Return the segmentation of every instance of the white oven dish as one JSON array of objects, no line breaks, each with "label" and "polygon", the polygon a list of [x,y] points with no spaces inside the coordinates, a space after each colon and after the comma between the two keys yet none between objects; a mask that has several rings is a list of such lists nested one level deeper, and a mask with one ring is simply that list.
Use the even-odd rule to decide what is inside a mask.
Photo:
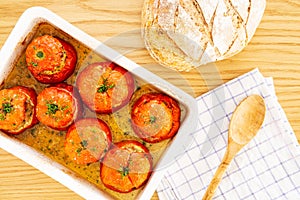
[{"label": "white oven dish", "polygon": [[[165,171],[175,157],[185,148],[183,141],[189,140],[190,133],[196,128],[197,112],[197,107],[195,99],[186,93],[131,61],[118,53],[72,25],[47,9],[40,7],[32,7],[23,13],[1,50],[0,55],[0,82],[2,83],[11,71],[16,61],[32,39],[35,29],[37,25],[44,22],[49,24],[62,31],[91,49],[99,55],[104,58],[112,61],[123,67],[129,71],[135,76],[149,83],[154,84],[156,88],[176,99],[185,109],[185,114],[181,122],[181,126],[176,136],[171,141],[157,163],[151,176],[147,183],[139,193],[137,199],[149,199],[151,198]],[[74,172],[60,164],[55,162],[46,156],[16,139],[4,133],[0,132],[0,147],[31,165],[64,185],[86,199],[112,199],[112,197],[86,180],[77,176]]]}]

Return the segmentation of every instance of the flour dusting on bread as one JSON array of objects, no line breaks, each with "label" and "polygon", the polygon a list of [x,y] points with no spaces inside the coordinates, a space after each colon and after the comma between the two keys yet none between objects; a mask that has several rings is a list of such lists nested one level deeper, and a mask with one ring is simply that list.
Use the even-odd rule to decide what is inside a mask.
[{"label": "flour dusting on bread", "polygon": [[249,42],[253,36],[262,18],[266,4],[266,0],[170,0],[145,0],[142,15],[142,33],[146,47],[153,58],[163,65],[179,71],[187,71],[204,64],[231,57],[241,51]]}]

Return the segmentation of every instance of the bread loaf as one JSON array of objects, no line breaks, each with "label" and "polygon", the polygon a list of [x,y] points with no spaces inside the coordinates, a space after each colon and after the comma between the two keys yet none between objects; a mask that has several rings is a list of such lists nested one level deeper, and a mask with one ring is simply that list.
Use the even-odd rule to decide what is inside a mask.
[{"label": "bread loaf", "polygon": [[241,51],[248,43],[253,36],[260,22],[264,12],[266,4],[266,0],[145,0],[142,15],[142,33],[146,47],[154,59],[163,65],[179,71],[188,71],[195,67],[219,60],[231,57]]}]

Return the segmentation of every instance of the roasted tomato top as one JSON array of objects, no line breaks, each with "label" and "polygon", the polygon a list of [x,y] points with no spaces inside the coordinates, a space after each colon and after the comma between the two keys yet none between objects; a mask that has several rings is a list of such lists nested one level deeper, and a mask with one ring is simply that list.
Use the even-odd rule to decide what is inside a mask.
[{"label": "roasted tomato top", "polygon": [[66,135],[65,146],[65,150],[71,159],[78,164],[86,164],[95,162],[103,158],[103,157],[108,150],[112,141],[112,137],[111,134],[110,129],[107,124],[103,121],[99,119],[88,118],[86,119],[82,119],[74,123],[68,130]]},{"label": "roasted tomato top", "polygon": [[28,68],[34,77],[39,81],[43,83],[58,83],[63,81],[69,77],[73,73],[75,69],[77,59],[77,55],[75,49],[68,43],[58,38],[53,37],[49,35],[45,35],[36,38],[29,44],[26,50],[26,60]]},{"label": "roasted tomato top", "polygon": [[22,132],[26,129],[31,127],[38,122],[36,116],[35,109],[37,100],[36,99],[36,93],[33,89],[22,86],[16,86],[8,89],[4,89],[0,91],[0,129],[7,133],[13,134],[17,134]]},{"label": "roasted tomato top", "polygon": [[72,86],[64,83],[60,83],[50,87],[46,88],[38,95],[37,100],[37,108],[36,106],[37,117],[40,122],[54,129],[59,130],[65,130],[77,119],[82,116],[83,109],[81,101],[79,97],[78,91]]},{"label": "roasted tomato top", "polygon": [[111,113],[114,111],[116,111],[128,103],[134,91],[134,81],[132,75],[128,71],[112,62],[97,62],[99,63],[94,63],[86,67],[79,75],[76,83],[83,101],[90,109],[98,113]]},{"label": "roasted tomato top", "polygon": [[149,178],[152,171],[152,158],[147,148],[139,142],[131,140],[123,141],[115,144],[115,146],[108,151],[103,160],[101,164],[100,174],[103,184],[108,188],[117,192],[126,193],[139,188],[144,185]]},{"label": "roasted tomato top", "polygon": [[158,93],[150,93],[142,95],[134,104],[131,113],[131,117],[132,125],[133,129],[138,136],[145,141],[152,143],[159,142],[163,140],[168,139],[174,136],[177,132],[180,126],[180,118],[181,112],[180,108],[178,104],[175,100],[168,96],[164,94]]}]

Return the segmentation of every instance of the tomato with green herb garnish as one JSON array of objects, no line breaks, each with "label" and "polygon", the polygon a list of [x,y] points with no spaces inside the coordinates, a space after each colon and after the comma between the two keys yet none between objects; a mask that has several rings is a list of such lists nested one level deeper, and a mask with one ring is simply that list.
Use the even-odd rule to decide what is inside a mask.
[{"label": "tomato with green herb garnish", "polygon": [[51,128],[58,130],[66,130],[75,120],[80,118],[83,114],[83,110],[82,103],[80,97],[76,88],[70,85],[64,83],[60,83],[46,88],[38,95],[37,100],[37,108],[36,106],[37,113],[37,117],[40,122]]},{"label": "tomato with green herb garnish", "polygon": [[44,83],[57,83],[62,82],[65,80],[74,72],[77,60],[77,56],[76,51],[72,45],[66,42],[61,39],[48,35],[44,35],[34,39],[28,46],[26,50],[26,59],[27,65],[29,70],[32,74],[39,82]]},{"label": "tomato with green herb garnish", "polygon": [[147,142],[152,143],[160,142],[160,141],[171,138],[176,134],[180,126],[180,119],[181,111],[179,106],[177,102],[172,98],[164,94],[158,93],[149,93],[141,96],[134,104],[132,108],[131,115],[131,120],[133,129],[136,134],[142,139]]},{"label": "tomato with green herb garnish", "polygon": [[90,109],[98,113],[103,113],[105,114],[114,112],[121,108],[128,103],[134,91],[134,81],[132,76],[127,70],[116,64],[111,62],[98,62],[87,66],[78,76],[76,84],[78,88],[83,101]]},{"label": "tomato with green herb garnish", "polygon": [[18,134],[31,127],[38,123],[36,116],[35,108],[37,103],[36,97],[36,93],[33,89],[22,86],[16,86],[14,87],[0,90],[0,129],[7,133],[14,134]]},{"label": "tomato with green herb garnish", "polygon": [[65,151],[70,158],[77,164],[86,164],[96,162],[101,159],[102,159],[105,154],[108,150],[110,146],[112,141],[112,137],[110,129],[107,124],[103,121],[99,119],[89,118],[85,118],[87,119],[82,119],[75,122],[68,130],[66,135],[65,146]]},{"label": "tomato with green herb garnish", "polygon": [[145,146],[138,142],[133,140],[129,140],[116,143],[105,155],[101,164],[100,172],[100,176],[103,183],[106,187],[112,190],[122,193],[127,193],[139,188],[143,186],[149,178],[151,174],[152,170],[152,157],[148,150]]}]

